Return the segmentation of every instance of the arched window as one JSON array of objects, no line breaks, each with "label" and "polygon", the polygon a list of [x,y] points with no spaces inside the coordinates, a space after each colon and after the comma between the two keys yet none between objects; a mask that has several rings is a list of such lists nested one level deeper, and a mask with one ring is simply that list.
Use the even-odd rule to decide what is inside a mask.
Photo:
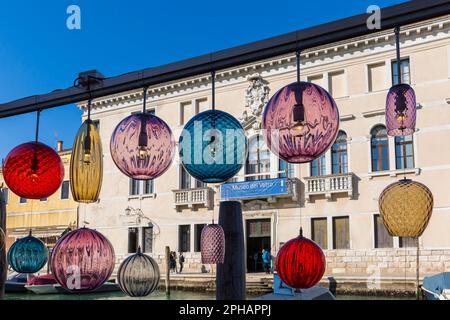
[{"label": "arched window", "polygon": [[270,173],[270,152],[267,147],[262,136],[259,135],[249,140],[249,149],[248,156],[246,164],[246,175],[255,174],[255,176],[251,176],[246,178],[246,180],[266,179],[270,178],[270,174],[266,175],[258,175],[264,173]]},{"label": "arched window", "polygon": [[372,168],[372,172],[382,171],[389,170],[389,148],[388,137],[386,129],[384,125],[378,125],[371,130],[371,152]]},{"label": "arched window", "polygon": [[295,174],[294,167],[295,166],[291,163],[286,162],[285,160],[279,159],[279,178],[293,178]]},{"label": "arched window", "polygon": [[316,159],[311,162],[311,169],[310,167],[311,172],[311,176],[322,176],[326,175],[326,165],[325,154],[323,154],[323,155]]},{"label": "arched window", "polygon": [[343,131],[339,131],[337,138],[331,149],[332,159],[332,174],[342,174],[348,172],[348,167],[347,144],[347,134]]},{"label": "arched window", "polygon": [[411,135],[407,136],[395,136],[395,145],[396,165],[396,169],[409,169],[414,168],[413,140],[412,136]]}]

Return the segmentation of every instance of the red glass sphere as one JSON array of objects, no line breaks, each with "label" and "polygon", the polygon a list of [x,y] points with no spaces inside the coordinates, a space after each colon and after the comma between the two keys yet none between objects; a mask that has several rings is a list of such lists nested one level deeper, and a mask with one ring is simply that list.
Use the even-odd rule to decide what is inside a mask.
[{"label": "red glass sphere", "polygon": [[58,190],[64,178],[64,167],[61,158],[55,150],[45,144],[37,142],[28,142],[15,147],[7,156],[3,165],[3,173],[5,181],[11,191],[20,197],[31,199],[38,199],[47,198]]},{"label": "red glass sphere", "polygon": [[54,247],[51,257],[51,269],[58,283],[67,290],[73,292],[83,292],[92,291],[98,288],[108,280],[114,270],[115,262],[115,256],[113,247],[107,238],[97,231],[86,228],[82,228],[70,232],[61,238]]},{"label": "red glass sphere", "polygon": [[413,134],[415,132],[416,122],[416,97],[413,88],[407,84],[398,84],[390,88],[386,100],[386,126],[388,135],[393,136],[405,136]]},{"label": "red glass sphere", "polygon": [[276,260],[276,267],[277,273],[282,281],[287,285],[293,288],[300,289],[306,289],[315,286],[321,279],[325,271],[326,263],[325,256],[321,248],[313,241],[302,236],[300,236],[285,243],[278,253]]},{"label": "red glass sphere", "polygon": [[110,143],[110,149],[112,158],[117,167],[126,175],[133,179],[144,180],[154,179],[166,172],[171,164],[175,153],[175,144],[171,130],[167,123],[158,117],[150,113],[139,113],[128,116],[119,123],[113,132]]},{"label": "red glass sphere", "polygon": [[266,144],[271,151],[280,158],[290,163],[304,163],[309,162],[319,157],[328,150],[335,140],[337,136],[339,127],[339,114],[337,106],[334,100],[326,90],[316,84],[305,82],[294,82],[278,90],[269,101],[263,113],[262,122]]}]

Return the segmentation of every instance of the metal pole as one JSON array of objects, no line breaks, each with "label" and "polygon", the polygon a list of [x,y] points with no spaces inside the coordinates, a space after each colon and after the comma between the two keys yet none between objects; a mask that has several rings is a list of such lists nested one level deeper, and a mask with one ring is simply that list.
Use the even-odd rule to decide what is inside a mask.
[{"label": "metal pole", "polygon": [[419,238],[417,237],[417,248],[416,265],[416,299],[419,300],[420,294],[419,276],[420,272],[419,265]]},{"label": "metal pole", "polygon": [[6,208],[6,203],[4,195],[4,191],[3,187],[0,187],[0,227],[5,233],[5,243],[0,251],[0,300],[4,300],[5,290],[5,285],[7,277],[7,270],[8,264],[7,266],[6,251],[6,213],[7,215]]},{"label": "metal pole", "polygon": [[166,270],[165,285],[165,288],[166,296],[169,297],[170,297],[170,248],[171,247],[167,246],[165,248]]}]

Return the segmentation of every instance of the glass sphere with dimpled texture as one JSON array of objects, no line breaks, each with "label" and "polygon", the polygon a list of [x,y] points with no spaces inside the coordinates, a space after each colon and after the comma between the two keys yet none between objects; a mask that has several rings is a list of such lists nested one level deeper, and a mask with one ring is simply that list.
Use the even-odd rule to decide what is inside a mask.
[{"label": "glass sphere with dimpled texture", "polygon": [[413,134],[415,132],[416,120],[416,97],[413,88],[407,84],[398,84],[390,88],[386,100],[386,112],[385,110],[387,133],[391,136],[405,136]]},{"label": "glass sphere with dimpled texture", "polygon": [[283,87],[274,94],[269,101],[264,110],[262,118],[262,126],[266,143],[269,149],[280,158],[290,163],[304,163],[309,162],[319,157],[328,150],[335,140],[337,136],[339,127],[339,114],[337,106],[334,100],[326,90],[315,84],[307,82],[296,82]]},{"label": "glass sphere with dimpled texture", "polygon": [[247,139],[244,131],[239,121],[228,113],[218,110],[209,110],[198,114],[192,118],[187,122],[179,139],[179,154],[183,165],[188,173],[198,180],[207,183],[217,184],[225,182],[236,175],[241,169],[246,160],[247,150]]},{"label": "glass sphere with dimpled texture", "polygon": [[112,159],[120,171],[131,178],[139,180],[148,180],[157,178],[167,171],[173,160],[175,149],[175,144],[171,130],[165,121],[150,113],[138,113],[129,116],[124,119],[118,124],[113,132],[110,143],[110,148]]},{"label": "glass sphere with dimpled texture", "polygon": [[16,240],[10,248],[8,252],[8,260],[9,264],[13,270],[19,273],[35,273],[42,269],[48,260],[48,250],[44,243],[39,239],[33,236],[32,237],[31,230],[29,235],[23,238]]}]

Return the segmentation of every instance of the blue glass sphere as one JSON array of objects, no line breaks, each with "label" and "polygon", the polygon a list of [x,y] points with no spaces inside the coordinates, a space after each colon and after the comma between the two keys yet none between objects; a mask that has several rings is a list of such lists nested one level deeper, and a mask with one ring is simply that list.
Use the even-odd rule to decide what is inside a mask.
[{"label": "blue glass sphere", "polygon": [[32,236],[31,231],[29,236],[19,239],[11,246],[8,252],[8,262],[13,270],[19,273],[34,273],[42,269],[47,262],[48,258],[48,250],[44,243],[39,239]]},{"label": "blue glass sphere", "polygon": [[207,183],[221,183],[227,181],[239,172],[246,160],[248,142],[243,128],[237,119],[225,112],[218,110],[209,110],[198,114],[189,120],[185,126],[179,140],[179,153],[182,164],[188,173],[198,180]]}]

